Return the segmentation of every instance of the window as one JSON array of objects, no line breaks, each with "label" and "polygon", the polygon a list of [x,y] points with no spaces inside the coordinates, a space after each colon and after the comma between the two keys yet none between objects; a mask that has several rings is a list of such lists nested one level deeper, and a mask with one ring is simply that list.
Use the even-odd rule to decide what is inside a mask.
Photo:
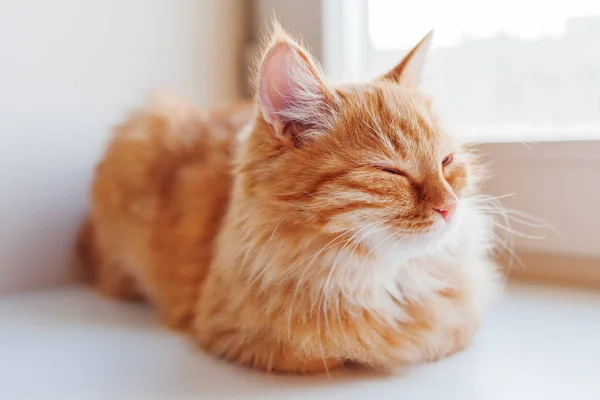
[{"label": "window", "polygon": [[435,39],[424,76],[423,89],[431,95],[437,110],[447,124],[458,133],[473,139],[510,141],[519,140],[568,140],[600,138],[600,2],[596,0],[575,0],[552,2],[541,0],[429,0],[413,1],[383,0],[352,0],[344,4],[340,19],[350,26],[345,33],[346,49],[353,47],[353,51],[345,54],[346,59],[338,64],[344,69],[344,78],[362,79],[375,76],[392,67],[431,28],[436,28]]}]

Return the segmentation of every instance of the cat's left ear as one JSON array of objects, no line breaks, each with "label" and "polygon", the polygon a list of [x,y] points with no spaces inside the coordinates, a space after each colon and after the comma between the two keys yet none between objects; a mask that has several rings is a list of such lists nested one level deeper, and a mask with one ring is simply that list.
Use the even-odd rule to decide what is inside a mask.
[{"label": "cat's left ear", "polygon": [[420,84],[422,72],[428,52],[432,42],[434,30],[431,30],[402,60],[397,66],[378,79],[390,81],[403,85],[412,87],[416,87]]}]

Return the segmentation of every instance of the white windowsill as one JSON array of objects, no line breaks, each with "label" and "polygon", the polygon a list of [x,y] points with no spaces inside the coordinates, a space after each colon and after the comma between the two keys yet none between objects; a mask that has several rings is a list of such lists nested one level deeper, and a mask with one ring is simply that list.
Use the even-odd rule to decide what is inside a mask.
[{"label": "white windowsill", "polygon": [[51,291],[0,298],[0,377],[0,399],[20,398],[129,399],[218,398],[303,399],[309,398],[448,399],[530,399],[600,398],[600,383],[596,371],[600,346],[597,335],[600,330],[600,294],[524,286],[512,287],[493,308],[473,345],[467,350],[440,362],[386,375],[365,371],[333,372],[330,380],[326,376],[296,377],[267,375],[236,367],[209,357],[196,349],[190,340],[157,324],[149,308],[141,304],[121,303],[102,298],[84,286]]}]

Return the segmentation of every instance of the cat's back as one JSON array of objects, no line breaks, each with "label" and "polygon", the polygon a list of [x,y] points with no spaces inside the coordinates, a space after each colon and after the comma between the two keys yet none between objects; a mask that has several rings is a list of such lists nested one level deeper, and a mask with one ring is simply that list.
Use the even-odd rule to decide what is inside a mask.
[{"label": "cat's back", "polygon": [[144,108],[133,113],[122,125],[118,126],[102,160],[97,168],[92,190],[91,220],[97,240],[98,251],[119,259],[119,264],[129,264],[125,268],[151,268],[155,264],[208,262],[211,246],[228,203],[232,177],[231,168],[239,131],[251,120],[253,112],[251,106],[243,104],[220,110],[197,110],[181,100],[162,98],[152,101]]},{"label": "cat's back", "polygon": [[164,207],[169,208],[183,195],[188,198],[209,197],[212,193],[218,196],[228,191],[231,181],[231,163],[235,149],[237,134],[250,119],[252,111],[250,107],[244,104],[220,110],[198,110],[182,100],[164,97],[152,99],[146,107],[131,114],[125,122],[117,127],[104,156],[97,168],[93,189],[93,202],[111,203],[122,217],[128,214],[136,214],[140,217],[154,215]]}]

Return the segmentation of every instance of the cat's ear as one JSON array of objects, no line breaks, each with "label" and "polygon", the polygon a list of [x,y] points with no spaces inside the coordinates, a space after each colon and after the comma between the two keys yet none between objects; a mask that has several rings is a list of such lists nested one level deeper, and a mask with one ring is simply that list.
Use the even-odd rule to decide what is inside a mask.
[{"label": "cat's ear", "polygon": [[420,84],[422,72],[427,54],[431,45],[434,31],[432,29],[402,60],[398,65],[378,79],[391,81],[405,86],[416,87]]},{"label": "cat's ear", "polygon": [[290,144],[299,144],[308,137],[328,129],[331,124],[333,115],[332,102],[332,94],[324,83],[321,70],[310,54],[305,50],[279,27],[275,25],[273,36],[260,65],[258,76],[258,101],[263,118],[271,127],[276,138],[283,142]]}]

